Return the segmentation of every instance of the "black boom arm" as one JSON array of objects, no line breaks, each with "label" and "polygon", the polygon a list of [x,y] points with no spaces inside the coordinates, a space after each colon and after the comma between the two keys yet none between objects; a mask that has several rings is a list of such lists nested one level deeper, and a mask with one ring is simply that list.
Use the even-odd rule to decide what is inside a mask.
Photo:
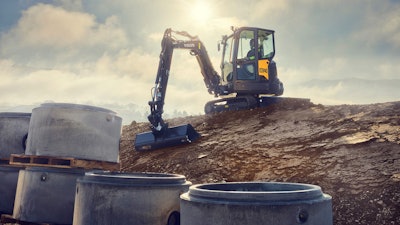
[{"label": "black boom arm", "polygon": [[[220,77],[213,67],[203,43],[196,37],[191,35],[184,31],[182,32],[166,29],[161,45],[162,49],[160,55],[159,65],[154,87],[152,93],[152,98],[149,102],[151,114],[147,117],[151,125],[152,132],[156,136],[162,136],[165,130],[168,129],[168,124],[163,121],[162,116],[165,97],[173,53],[174,48],[183,49],[189,49],[191,55],[195,56],[199,64],[204,81],[209,93],[218,96],[223,92],[220,86]],[[176,34],[186,38],[189,40],[177,40],[172,34]]]}]

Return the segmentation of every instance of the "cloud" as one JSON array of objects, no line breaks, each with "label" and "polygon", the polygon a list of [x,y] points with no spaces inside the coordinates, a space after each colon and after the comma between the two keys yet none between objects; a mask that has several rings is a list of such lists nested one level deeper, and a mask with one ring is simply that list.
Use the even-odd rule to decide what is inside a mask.
[{"label": "cloud", "polygon": [[390,46],[384,49],[386,51],[394,51],[398,52],[400,48],[400,4],[395,1],[382,1],[382,3],[377,5],[371,2],[367,3],[367,6],[365,10],[365,16],[361,28],[353,33],[352,37],[357,41],[364,43],[364,47],[375,48],[381,47],[386,44]]},{"label": "cloud", "polygon": [[[127,43],[127,38],[122,28],[120,28],[118,18],[114,16],[108,17],[104,23],[97,23],[95,16],[86,13],[75,11],[67,11],[61,7],[45,4],[37,4],[22,12],[22,16],[19,20],[17,26],[12,29],[1,37],[2,49],[0,50],[2,55],[11,57],[25,54],[29,51],[46,58],[46,59],[54,57],[54,54],[61,55],[71,55],[68,57],[73,57],[85,50],[93,48],[104,48],[102,50],[123,48]],[[51,52],[53,56],[49,56]]]},{"label": "cloud", "polygon": [[59,6],[69,11],[79,11],[83,10],[83,5],[82,0],[54,0],[54,4]]},{"label": "cloud", "polygon": [[[272,19],[273,19],[279,16],[278,15],[284,13],[282,12],[287,12],[289,5],[288,0],[284,0],[276,1],[271,0],[267,1],[263,0],[259,0],[257,1],[253,1],[253,3],[249,5],[253,6],[249,8],[249,14],[252,18],[253,21],[261,20],[262,19],[267,15]],[[253,12],[255,13],[250,13]]]},{"label": "cloud", "polygon": [[[23,12],[23,15],[17,26],[6,38],[11,39],[15,38],[17,42],[22,44],[24,46],[50,47],[61,48],[83,44],[88,36],[91,28],[95,26],[94,17],[80,12],[69,12],[64,10],[64,9],[45,4],[38,4]],[[49,21],[53,21],[50,24]]]},{"label": "cloud", "polygon": [[[230,26],[257,26],[276,30],[276,59],[279,76],[285,86],[285,97],[304,97],[315,99],[319,103],[347,103],[359,100],[368,95],[357,89],[357,95],[351,95],[355,87],[341,80],[355,76],[361,79],[396,79],[400,71],[398,60],[400,20],[399,4],[395,1],[384,0],[379,2],[371,0],[350,2],[331,0],[324,1],[310,0],[293,1],[285,0],[277,2],[264,0],[207,2],[211,9],[206,22],[195,18],[202,15],[192,10],[193,2],[180,0],[147,2],[143,0],[137,1],[124,0],[116,1],[89,1],[45,0],[47,4],[35,2],[24,10],[12,28],[2,31],[0,38],[0,82],[1,105],[40,103],[47,100],[115,107],[125,112],[133,109],[135,115],[143,115],[135,110],[147,110],[158,67],[162,36],[165,29],[184,30],[199,37],[206,46],[215,70],[219,73],[220,53],[216,46],[222,35],[231,33]],[[207,91],[196,59],[185,50],[176,50],[173,57],[164,113],[171,114],[184,111],[190,114],[202,113],[205,102],[214,99]],[[333,80],[339,80],[324,86],[323,82],[310,82],[314,80]],[[384,98],[390,96],[390,92],[384,91]],[[389,84],[381,82],[380,87]],[[372,84],[363,89],[371,88]]]}]

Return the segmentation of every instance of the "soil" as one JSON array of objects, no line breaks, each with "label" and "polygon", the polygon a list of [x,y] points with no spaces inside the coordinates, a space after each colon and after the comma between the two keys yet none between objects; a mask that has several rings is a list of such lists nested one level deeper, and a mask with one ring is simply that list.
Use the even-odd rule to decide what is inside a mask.
[{"label": "soil", "polygon": [[334,224],[339,225],[349,224],[354,225],[358,224],[373,225],[400,224],[400,102],[394,102],[364,105],[340,105],[332,106],[316,105],[305,99],[288,98],[272,106],[250,110],[224,112],[216,114],[185,117],[168,120],[171,126],[189,123],[200,133],[201,138],[191,144],[142,152],[134,151],[133,144],[136,134],[150,131],[148,123],[138,123],[134,121],[129,125],[123,127],[120,148],[121,170],[127,172],[156,172],[182,174],[194,184],[203,183],[256,181],[269,181],[306,183],[319,185],[325,193],[332,196]]}]

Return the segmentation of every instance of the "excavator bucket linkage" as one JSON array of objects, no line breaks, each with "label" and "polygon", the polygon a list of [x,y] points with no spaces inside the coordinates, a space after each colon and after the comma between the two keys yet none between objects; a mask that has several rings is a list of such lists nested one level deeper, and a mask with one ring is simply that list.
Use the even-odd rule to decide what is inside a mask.
[{"label": "excavator bucket linkage", "polygon": [[143,151],[156,149],[161,148],[176,146],[192,142],[198,139],[200,136],[194,129],[191,124],[186,124],[188,125],[183,125],[169,128],[164,131],[161,135],[156,135],[152,132],[141,133],[136,135],[135,143],[134,146],[137,151]]}]

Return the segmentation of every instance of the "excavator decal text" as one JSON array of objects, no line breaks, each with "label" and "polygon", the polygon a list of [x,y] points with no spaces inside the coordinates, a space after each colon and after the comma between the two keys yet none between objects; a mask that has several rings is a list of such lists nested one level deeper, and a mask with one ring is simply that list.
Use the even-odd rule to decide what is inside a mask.
[{"label": "excavator decal text", "polygon": [[186,43],[185,42],[184,47],[191,48],[195,47],[195,44],[193,43]]},{"label": "excavator decal text", "polygon": [[268,81],[269,77],[268,70],[269,63],[270,63],[268,59],[262,59],[264,60],[259,60],[258,63],[258,72],[260,76],[264,76]]}]

